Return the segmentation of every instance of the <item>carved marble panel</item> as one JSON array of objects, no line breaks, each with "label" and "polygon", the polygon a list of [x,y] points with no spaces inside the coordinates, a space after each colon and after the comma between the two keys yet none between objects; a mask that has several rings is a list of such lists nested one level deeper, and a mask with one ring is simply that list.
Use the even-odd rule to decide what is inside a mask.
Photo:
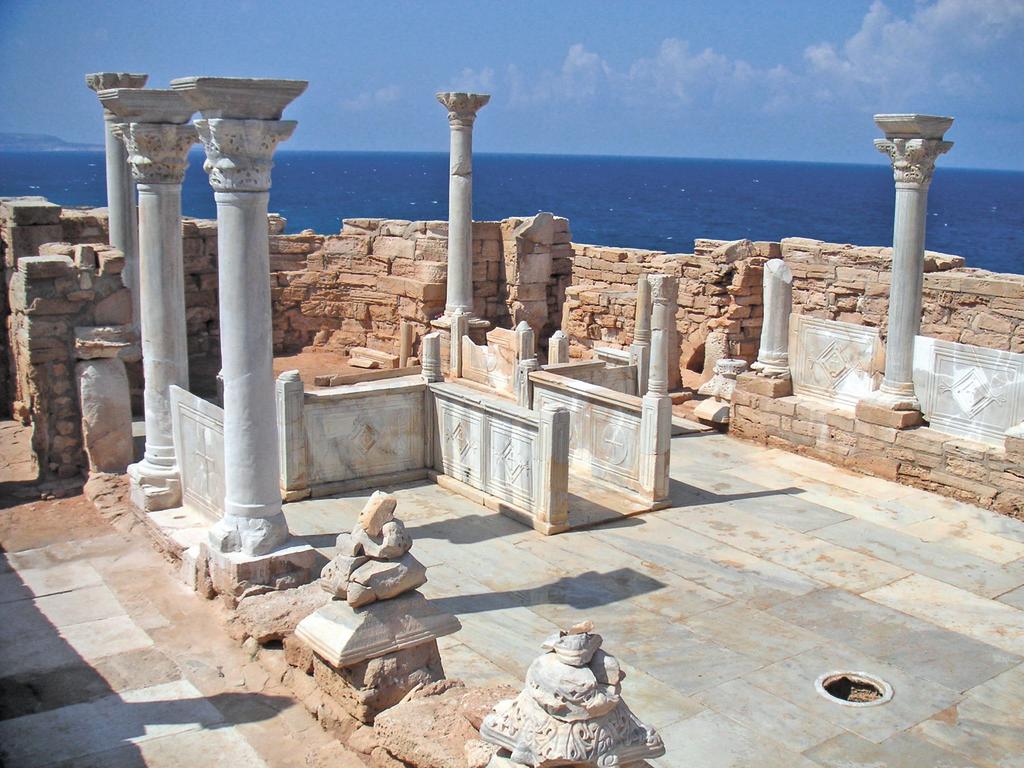
[{"label": "carved marble panel", "polygon": [[310,484],[317,485],[397,473],[423,468],[425,460],[424,406],[422,389],[414,388],[407,391],[369,386],[365,391],[341,398],[307,396],[304,417],[306,435]]},{"label": "carved marble panel", "polygon": [[995,445],[1002,445],[1006,430],[1024,420],[1024,355],[919,336],[915,338],[914,361],[914,378],[915,392],[921,404],[923,412],[933,428],[955,435],[967,437]]},{"label": "carved marble panel", "polygon": [[639,490],[639,441],[641,418],[641,408],[617,407],[598,398],[589,398],[585,394],[548,387],[535,381],[534,406],[538,410],[549,404],[562,406],[570,411],[570,435],[569,456],[572,469],[577,473],[583,473],[632,490]]},{"label": "carved marble panel", "polygon": [[222,516],[225,490],[224,481],[223,409],[177,386],[172,386],[170,390],[172,413],[172,428],[176,454],[179,458],[183,499],[183,504],[210,514],[218,519]]},{"label": "carved marble panel", "polygon": [[521,428],[509,423],[504,423],[491,418],[488,438],[490,463],[487,480],[486,489],[491,494],[508,500],[526,509],[531,509],[534,498],[534,438],[537,432]]},{"label": "carved marble panel", "polygon": [[806,316],[791,314],[789,353],[794,393],[852,407],[861,399],[877,388],[884,365],[884,345],[876,328]]},{"label": "carved marble panel", "polygon": [[510,395],[514,394],[514,386],[516,359],[515,332],[507,329],[494,329],[488,332],[486,346],[475,345],[468,336],[462,336],[462,377],[471,381],[488,386],[498,392]]}]

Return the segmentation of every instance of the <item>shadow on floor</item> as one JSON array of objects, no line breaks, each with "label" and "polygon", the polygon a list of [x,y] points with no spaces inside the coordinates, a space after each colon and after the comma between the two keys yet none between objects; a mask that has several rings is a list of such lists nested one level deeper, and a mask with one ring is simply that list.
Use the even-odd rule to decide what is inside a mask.
[{"label": "shadow on floor", "polygon": [[[147,695],[160,695],[160,684],[186,686],[174,662],[151,648],[143,659],[138,651],[107,656],[89,663],[64,638],[61,632],[39,608],[35,596],[0,548],[0,703],[0,765],[21,768],[57,765],[146,766],[144,755],[135,742],[147,736],[213,730],[270,719],[292,704],[290,698],[253,693],[225,692],[206,697],[181,697],[139,701]],[[135,677],[140,687],[122,686],[119,692],[108,680]]]},{"label": "shadow on floor", "polygon": [[494,591],[432,599],[431,603],[440,609],[458,615],[502,610],[511,608],[544,605],[563,605],[582,610],[603,606],[629,599],[664,588],[666,584],[631,568],[621,568],[605,573],[589,571],[573,576],[563,577],[551,583],[532,588],[520,590]]}]

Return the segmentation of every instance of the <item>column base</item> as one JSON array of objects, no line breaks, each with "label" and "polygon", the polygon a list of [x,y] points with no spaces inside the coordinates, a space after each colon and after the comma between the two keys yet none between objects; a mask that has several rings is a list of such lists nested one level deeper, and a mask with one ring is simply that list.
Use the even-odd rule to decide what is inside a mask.
[{"label": "column base", "polygon": [[182,492],[180,478],[177,469],[169,470],[151,464],[145,460],[126,467],[129,480],[129,495],[132,502],[136,507],[146,512],[159,511],[181,506],[182,502]]},{"label": "column base", "polygon": [[774,378],[790,378],[790,369],[788,365],[776,365],[759,361],[755,361],[750,367],[751,370],[756,372],[763,377]]},{"label": "column base", "polygon": [[919,401],[912,391],[894,391],[887,389],[883,383],[882,388],[863,398],[861,402],[866,402],[884,409],[895,411],[921,411],[921,406]]},{"label": "column base", "polygon": [[239,553],[244,556],[255,557],[266,555],[281,547],[290,537],[286,520],[283,513],[279,512],[275,515],[267,518],[243,517],[227,514],[210,528],[208,538],[211,549],[221,553]]},{"label": "column base", "polygon": [[233,605],[242,598],[271,591],[295,588],[316,580],[328,559],[310,545],[296,539],[290,539],[274,550],[257,556],[247,555],[240,552],[221,552],[206,544],[201,544],[198,559],[205,559],[211,588]]}]

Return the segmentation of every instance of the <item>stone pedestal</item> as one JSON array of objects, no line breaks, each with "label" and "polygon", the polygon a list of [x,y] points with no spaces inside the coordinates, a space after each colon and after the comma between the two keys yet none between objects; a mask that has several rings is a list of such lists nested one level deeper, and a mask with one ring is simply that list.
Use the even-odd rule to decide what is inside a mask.
[{"label": "stone pedestal", "polygon": [[277,590],[291,589],[308,583],[316,579],[326,560],[319,552],[300,540],[293,539],[285,542],[268,555],[253,556],[238,552],[222,552],[211,546],[201,545],[198,560],[205,561],[211,587],[220,595],[231,605],[246,596]]},{"label": "stone pedestal", "polygon": [[114,131],[123,142],[139,196],[139,299],[143,361],[146,438],[144,459],[128,468],[132,500],[143,510],[152,511],[181,506],[180,473],[173,443],[169,388],[173,385],[188,389],[188,359],[181,229],[181,186],[187,164],[187,152],[196,139],[195,128],[187,123],[194,111],[180,95],[172,91],[124,88],[99,92],[100,101],[122,121]]},{"label": "stone pedestal", "polygon": [[736,389],[771,398],[778,398],[787,397],[793,394],[792,378],[787,376],[777,378],[764,376],[752,371],[738,375],[736,382]]},{"label": "stone pedestal", "polygon": [[569,340],[565,333],[560,330],[556,330],[549,339],[548,352],[548,364],[561,364],[569,362]]},{"label": "stone pedestal", "polygon": [[[139,296],[138,230],[135,191],[124,145],[115,133],[115,127],[121,120],[104,104],[105,142],[105,158],[109,244],[122,251],[125,257],[125,267],[121,275],[131,294],[133,306],[133,321],[137,328],[140,320]],[[99,72],[85,75],[86,86],[96,92],[124,88],[141,89],[149,79],[147,74],[116,72]]]},{"label": "stone pedestal", "polygon": [[885,138],[874,141],[876,148],[891,158],[896,188],[891,291],[889,301],[885,372],[881,387],[869,399],[872,404],[888,410],[921,411],[913,385],[913,359],[914,339],[920,330],[922,298],[924,247],[928,193],[937,157],[950,149],[953,143],[942,140],[954,118],[923,115],[875,115],[875,122],[885,133]]},{"label": "stone pedestal", "polygon": [[248,556],[271,555],[288,540],[288,528],[281,510],[274,376],[272,366],[272,339],[267,216],[273,152],[279,142],[289,138],[297,123],[279,120],[284,108],[307,87],[306,81],[199,77],[172,81],[172,88],[182,93],[203,116],[194,122],[207,154],[206,165],[217,203],[219,294],[222,369],[224,392],[225,509],[223,518],[210,530],[210,547],[223,553],[240,552]]}]

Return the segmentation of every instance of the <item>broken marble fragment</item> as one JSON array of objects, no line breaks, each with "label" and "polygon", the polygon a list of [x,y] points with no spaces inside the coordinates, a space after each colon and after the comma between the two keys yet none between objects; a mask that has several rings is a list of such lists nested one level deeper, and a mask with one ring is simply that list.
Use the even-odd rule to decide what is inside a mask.
[{"label": "broken marble fragment", "polygon": [[481,739],[502,748],[512,763],[543,768],[558,766],[598,767],[625,766],[665,754],[663,742],[654,729],[640,722],[621,698],[621,685],[624,674],[615,658],[601,649],[602,637],[594,632],[591,622],[585,622],[549,639],[543,646],[545,652],[532,663],[527,672],[525,687],[515,699],[500,702],[481,724]]}]

